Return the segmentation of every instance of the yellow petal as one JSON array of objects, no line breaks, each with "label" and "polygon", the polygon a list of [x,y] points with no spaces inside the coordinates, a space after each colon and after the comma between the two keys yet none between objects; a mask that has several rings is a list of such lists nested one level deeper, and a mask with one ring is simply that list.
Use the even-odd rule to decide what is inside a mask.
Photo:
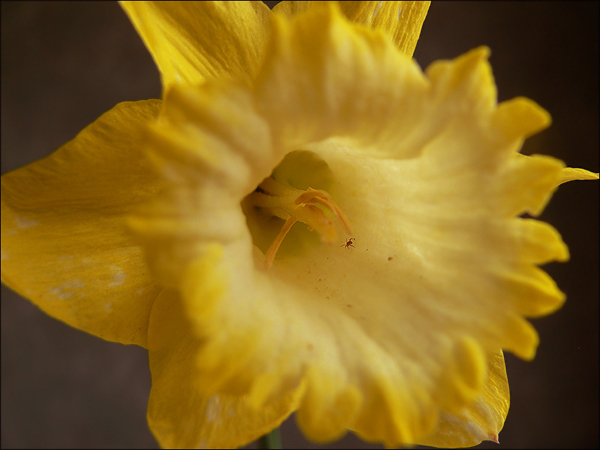
[{"label": "yellow petal", "polygon": [[[342,11],[349,21],[382,31],[394,42],[399,50],[408,56],[412,56],[416,47],[423,23],[430,5],[428,1],[344,1],[338,2]],[[308,9],[324,8],[328,2],[318,1],[283,1],[274,6],[273,11],[282,12],[290,16],[295,15]]]},{"label": "yellow petal", "polygon": [[[274,34],[265,63],[252,88],[233,82],[208,82],[198,87],[174,87],[166,97],[163,115],[152,127],[148,144],[159,174],[170,183],[163,193],[132,218],[132,225],[144,241],[153,271],[160,283],[180,293],[183,311],[199,343],[195,378],[203,395],[246,395],[252,405],[266,408],[295,386],[304,385],[296,418],[307,437],[319,441],[335,439],[349,429],[366,439],[392,446],[420,441],[432,432],[443,414],[459,414],[485,392],[490,355],[502,348],[528,360],[534,357],[539,336],[525,317],[546,314],[561,306],[565,296],[536,264],[569,257],[565,245],[553,228],[515,217],[523,211],[539,212],[554,190],[564,164],[551,158],[522,158],[515,155],[526,135],[542,125],[544,114],[529,104],[511,120],[534,117],[525,127],[509,123],[512,117],[497,113],[496,92],[486,48],[478,48],[456,59],[433,64],[425,74],[382,33],[349,23],[335,5],[300,13],[291,21],[280,15],[274,15]],[[353,246],[327,245],[296,226],[289,232],[290,250],[281,249],[269,270],[264,270],[264,252],[254,230],[287,220],[275,213],[262,219],[241,204],[272,173],[290,173],[276,168],[292,161],[301,166],[293,173],[300,177],[308,171],[303,162],[319,162],[335,203],[353,226]],[[312,153],[314,157],[287,158],[294,153]]]},{"label": "yellow petal", "polygon": [[234,83],[218,81],[199,91],[176,86],[167,95],[168,102],[159,121],[151,127],[148,144],[150,155],[161,177],[169,182],[171,188],[155,196],[152,203],[138,210],[129,221],[129,225],[146,245],[150,264],[158,283],[170,287],[180,286],[188,264],[199,255],[203,255],[212,240],[230,242],[248,236],[246,221],[240,207],[240,199],[255,188],[256,177],[267,177],[278,156],[272,152],[269,130],[263,119],[253,110],[252,99],[246,89]]},{"label": "yellow petal", "polygon": [[[318,141],[330,136],[351,136],[357,140],[357,144],[384,157],[392,153],[410,157],[422,149],[422,140],[430,138],[429,130],[440,125],[430,118],[431,111],[424,111],[422,99],[427,95],[427,83],[418,65],[407,56],[399,52],[390,40],[383,35],[364,28],[355,26],[344,20],[335,3],[324,8],[310,10],[296,18],[294,28],[290,27],[283,16],[274,15],[273,34],[265,64],[254,89],[259,102],[257,108],[273,126],[279,141],[274,145],[287,145],[286,151],[295,150],[308,141]],[[288,100],[286,109],[280,107],[282,94]],[[302,70],[303,77],[293,76],[298,70]],[[316,108],[322,111],[318,116],[313,113]],[[390,127],[382,130],[381,124],[386,124]],[[402,142],[397,141],[399,136],[403,136]]]},{"label": "yellow petal", "polygon": [[[511,170],[503,173],[504,181],[499,187],[505,194],[503,204],[499,206],[507,216],[525,213],[537,216],[543,211],[556,187],[567,182],[577,180],[598,180],[598,174],[583,169],[566,167],[563,162],[543,155],[529,155],[516,154],[511,164]],[[508,131],[506,137],[511,136],[515,129],[522,129],[524,135],[528,135],[532,130],[526,125],[514,125],[512,131]],[[514,140],[519,149],[522,144],[522,138]],[[521,118],[523,124],[527,123],[527,118],[517,116],[516,119]]]},{"label": "yellow petal", "polygon": [[551,122],[551,118],[548,112],[531,100],[523,97],[517,97],[517,98],[500,103],[493,116],[494,126],[498,128],[507,139],[522,139],[530,136],[548,127]]},{"label": "yellow petal", "polygon": [[561,175],[559,182],[561,184],[565,183],[569,181],[578,180],[599,180],[599,174],[588,171],[584,169],[566,167],[562,170]]},{"label": "yellow petal", "polygon": [[539,216],[549,201],[554,191],[559,184],[564,168],[563,162],[551,157],[540,155],[529,156],[517,154],[509,162],[503,172],[499,174],[499,183],[493,187],[498,190],[497,195],[499,201],[497,205],[499,213],[507,217],[527,213],[533,216]]},{"label": "yellow petal", "polygon": [[197,84],[207,79],[224,78],[251,79],[256,74],[263,57],[263,49],[269,34],[269,17],[271,13],[266,5],[261,1],[241,2],[231,2],[204,1],[200,2],[122,2],[123,7],[150,51],[160,71],[163,85],[163,95],[172,84]]},{"label": "yellow petal", "polygon": [[416,444],[437,447],[454,448],[475,446],[485,440],[497,441],[499,434],[503,427],[510,406],[509,388],[503,354],[500,350],[491,355],[488,360],[488,375],[482,392],[475,401],[457,414],[442,413],[433,432],[425,438],[413,443]]},{"label": "yellow petal", "polygon": [[246,397],[227,395],[206,395],[198,379],[195,352],[203,344],[191,330],[189,320],[183,310],[179,295],[172,291],[163,291],[158,297],[152,310],[149,329],[149,352],[152,375],[152,387],[148,408],[148,419],[150,428],[160,445],[165,448],[235,448],[243,446],[276,428],[296,408],[301,389],[292,389],[264,408],[255,409]]},{"label": "yellow petal", "polygon": [[147,323],[153,301],[158,291],[151,279],[141,249],[126,231],[124,217],[135,206],[156,192],[161,182],[150,169],[139,146],[143,130],[158,114],[161,103],[158,99],[140,102],[121,103],[82,131],[78,136],[49,157],[2,176],[2,281],[21,295],[28,298],[48,314],[70,325],[109,340],[146,346]]}]

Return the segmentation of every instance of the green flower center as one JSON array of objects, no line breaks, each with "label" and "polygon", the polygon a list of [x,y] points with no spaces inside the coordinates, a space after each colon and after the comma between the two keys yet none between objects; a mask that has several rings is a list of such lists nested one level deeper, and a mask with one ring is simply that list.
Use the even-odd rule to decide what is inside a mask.
[{"label": "green flower center", "polygon": [[[342,227],[345,233],[351,236],[352,232],[348,219],[326,190],[309,187],[301,190],[291,184],[302,185],[314,183],[315,186],[331,184],[332,175],[326,163],[311,152],[305,151],[291,152],[274,171],[272,175],[261,182],[255,191],[245,198],[242,204],[256,245],[265,253],[265,268],[270,268],[284,239],[298,220],[307,225],[309,231],[317,231],[322,242],[330,244],[334,242],[338,234],[336,222]],[[274,225],[264,222],[276,217],[285,221],[275,238],[270,238],[270,244],[265,251],[265,239],[257,235],[264,234],[264,230],[258,230],[255,222],[262,222],[262,228],[272,229]],[[291,180],[288,175],[294,174]]]}]

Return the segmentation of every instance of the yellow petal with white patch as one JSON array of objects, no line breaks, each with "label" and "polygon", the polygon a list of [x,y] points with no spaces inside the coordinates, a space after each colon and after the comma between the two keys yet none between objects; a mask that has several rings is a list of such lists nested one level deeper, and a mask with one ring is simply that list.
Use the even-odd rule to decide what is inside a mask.
[{"label": "yellow petal with white patch", "polygon": [[[199,88],[175,87],[167,94],[162,115],[152,127],[149,148],[158,172],[170,186],[129,221],[145,244],[153,272],[161,284],[180,293],[183,310],[200,345],[194,357],[197,365],[195,376],[203,395],[245,396],[257,408],[269,406],[301,384],[304,388],[298,404],[298,422],[307,436],[319,442],[334,439],[349,429],[366,439],[392,446],[419,442],[432,434],[444,413],[457,415],[481,399],[491,410],[504,400],[485,398],[492,353],[504,348],[528,360],[534,356],[539,337],[525,317],[547,314],[560,306],[565,297],[537,264],[569,258],[558,232],[545,224],[515,217],[525,211],[539,213],[548,201],[562,173],[563,163],[552,158],[516,158],[524,137],[546,125],[547,113],[531,102],[522,108],[511,125],[510,104],[498,106],[486,48],[479,48],[455,60],[436,63],[424,73],[381,32],[349,23],[335,4],[287,19],[276,15],[268,55],[253,87],[233,82],[208,82]],[[350,247],[339,232],[339,245],[328,245],[318,229],[311,231],[301,223],[293,225],[266,271],[267,236],[275,239],[285,221],[299,212],[264,179],[269,177],[296,190],[325,190],[349,223],[353,235]],[[257,193],[273,196],[266,204],[252,196]]]},{"label": "yellow petal with white patch", "polygon": [[139,144],[149,122],[157,117],[161,104],[159,99],[139,102],[121,103],[88,126],[74,139],[46,158],[2,176],[2,282],[31,301],[51,316],[70,325],[108,340],[146,346],[148,319],[153,302],[159,291],[151,277],[141,248],[126,228],[125,217],[160,189],[163,183],[151,168]]},{"label": "yellow petal with white patch", "polygon": [[509,388],[503,354],[499,351],[489,355],[487,377],[482,392],[475,401],[456,414],[442,413],[433,433],[416,443],[435,447],[458,448],[474,446],[485,440],[497,442],[508,413],[510,403]]},{"label": "yellow petal with white patch", "polygon": [[120,2],[136,28],[153,57],[161,74],[163,93],[174,84],[198,84],[207,79],[227,78],[250,79],[255,75],[263,58],[264,46],[268,38],[271,12],[265,4],[259,1],[231,2],[212,1],[192,2]]}]

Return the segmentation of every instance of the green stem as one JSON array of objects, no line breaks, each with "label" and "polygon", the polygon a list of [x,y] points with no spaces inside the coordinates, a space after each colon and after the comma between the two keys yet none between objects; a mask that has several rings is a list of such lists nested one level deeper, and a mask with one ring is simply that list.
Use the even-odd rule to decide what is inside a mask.
[{"label": "green stem", "polygon": [[264,449],[282,449],[281,442],[279,428],[276,428],[269,433],[263,436],[259,440],[259,448]]}]

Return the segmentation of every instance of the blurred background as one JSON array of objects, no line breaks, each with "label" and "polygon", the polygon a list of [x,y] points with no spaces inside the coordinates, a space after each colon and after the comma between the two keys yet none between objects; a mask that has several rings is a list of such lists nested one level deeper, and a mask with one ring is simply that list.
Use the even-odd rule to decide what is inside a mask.
[{"label": "blurred background", "polygon": [[[159,75],[151,58],[119,5],[107,2],[2,2],[1,126],[2,174],[50,154],[107,110],[122,101],[160,97]],[[1,408],[1,447],[30,448],[157,447],[145,420],[150,379],[145,349],[106,342],[71,328],[41,313],[36,307],[2,286],[1,319]],[[528,96],[549,111],[554,119],[552,127],[527,141],[523,153],[543,153],[564,160],[568,165],[598,171],[598,83],[598,2],[433,2],[414,56],[423,68],[436,59],[451,59],[479,45],[489,45],[500,101],[517,96]],[[506,359],[511,391],[511,407],[499,444],[483,443],[480,448],[598,448],[599,323],[598,304],[598,182],[574,182],[562,186],[541,217],[559,229],[572,254],[570,263],[544,266],[568,297],[565,307],[551,316],[533,321],[542,339],[535,361],[527,363],[508,354]],[[319,448],[303,439],[292,418],[282,426],[282,440],[285,448]],[[349,436],[323,448],[380,448]]]}]

